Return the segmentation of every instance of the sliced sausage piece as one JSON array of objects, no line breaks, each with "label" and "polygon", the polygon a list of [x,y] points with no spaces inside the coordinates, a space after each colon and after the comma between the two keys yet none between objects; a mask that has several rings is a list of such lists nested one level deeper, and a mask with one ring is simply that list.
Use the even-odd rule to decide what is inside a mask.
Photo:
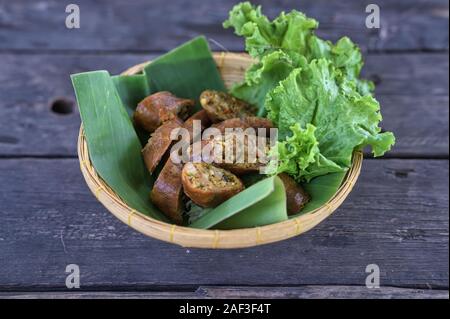
[{"label": "sliced sausage piece", "polygon": [[258,117],[254,116],[251,116],[243,118],[243,120],[248,126],[253,128],[256,129],[261,128],[265,128],[266,130],[270,130],[270,128],[274,128],[272,121],[266,118]]},{"label": "sliced sausage piece", "polygon": [[268,119],[254,116],[249,117],[228,119],[218,123],[211,126],[217,128],[221,133],[225,133],[226,128],[240,128],[244,130],[248,128],[252,128],[255,129],[255,133],[258,134],[258,128],[266,128],[266,136],[268,136],[270,132],[269,130],[274,127],[272,122]]},{"label": "sliced sausage piece", "polygon": [[203,130],[211,125],[211,122],[205,110],[200,110],[187,119],[184,123],[183,127],[187,129],[189,131],[190,135],[190,140],[191,144],[192,142],[196,136],[194,136],[193,127],[194,120],[199,120],[200,122],[201,133]]},{"label": "sliced sausage piece", "polygon": [[173,142],[170,137],[172,130],[179,129],[183,124],[181,120],[177,118],[166,122],[155,130],[152,134],[142,152],[146,166],[151,175],[154,170],[160,162],[164,155],[167,151]]},{"label": "sliced sausage piece", "polygon": [[[214,165],[228,170],[235,174],[240,175],[250,173],[258,172],[261,167],[265,165],[270,144],[269,140],[264,138],[264,140],[258,143],[258,139],[253,135],[238,133],[233,134],[226,134],[223,136],[218,136],[202,143],[202,157],[203,161],[210,163]],[[208,146],[208,149],[203,149]]]},{"label": "sliced sausage piece", "polygon": [[240,118],[244,117],[253,116],[256,112],[255,108],[246,102],[242,100],[236,98],[229,94],[222,92],[210,90],[206,90],[200,94],[200,103],[207,113],[212,122],[215,123],[228,119],[235,118]]},{"label": "sliced sausage piece", "polygon": [[298,183],[297,185],[296,181],[286,173],[282,173],[278,175],[283,182],[285,189],[286,193],[287,205],[287,209],[288,215],[292,215],[300,212],[303,207],[310,201],[310,195],[306,193],[302,187]]},{"label": "sliced sausage piece", "polygon": [[258,163],[234,163],[230,164],[226,163],[224,163],[217,166],[228,170],[232,172],[237,175],[243,175],[251,173],[257,173],[262,165]]},{"label": "sliced sausage piece", "polygon": [[175,164],[169,159],[164,166],[153,186],[150,196],[152,202],[167,216],[175,223],[181,225],[183,221],[182,214],[184,205],[183,202],[183,196],[181,180],[182,164]]},{"label": "sliced sausage piece", "polygon": [[147,97],[139,103],[134,113],[133,117],[136,124],[149,132],[153,132],[166,121],[170,120],[176,117],[185,120],[188,116],[190,108],[196,104],[194,100],[179,98],[167,91],[161,91],[163,92],[158,92]]},{"label": "sliced sausage piece", "polygon": [[206,163],[193,163],[189,162],[184,165],[182,172],[182,183],[185,194],[196,204],[203,207],[215,207],[238,193],[244,189],[244,186],[238,177],[231,173],[225,170]]},{"label": "sliced sausage piece", "polygon": [[243,119],[239,118],[231,118],[233,119],[228,119],[217,123],[212,125],[211,127],[216,128],[223,134],[226,132],[226,129],[231,129],[240,128],[244,130],[250,127]]},{"label": "sliced sausage piece", "polygon": [[[229,170],[235,174],[240,175],[250,173],[257,173],[262,165],[258,160],[257,147],[257,140],[248,138],[251,136],[244,134],[232,134],[230,135],[225,135],[223,140],[225,147],[231,145],[233,150],[232,154],[226,154],[227,150],[225,148],[224,151],[223,162],[216,165],[225,169]],[[250,159],[250,152],[253,152],[254,157]]]}]

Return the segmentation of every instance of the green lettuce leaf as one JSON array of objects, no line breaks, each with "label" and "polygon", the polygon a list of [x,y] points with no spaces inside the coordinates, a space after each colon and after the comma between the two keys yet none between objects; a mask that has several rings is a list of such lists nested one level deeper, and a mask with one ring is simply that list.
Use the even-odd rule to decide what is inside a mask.
[{"label": "green lettuce leaf", "polygon": [[300,179],[302,175],[309,166],[316,161],[320,153],[318,145],[319,144],[314,133],[317,128],[311,124],[307,124],[306,129],[302,129],[299,123],[291,126],[292,136],[286,138],[286,140],[279,142],[270,150],[269,155],[272,159],[269,163],[267,169],[267,173],[272,174],[277,174],[285,172]]},{"label": "green lettuce leaf", "polygon": [[323,175],[334,172],[341,172],[351,165],[352,154],[355,149],[360,149],[370,145],[375,156],[380,156],[390,149],[396,140],[391,132],[382,133],[379,124],[382,119],[379,103],[370,95],[361,96],[353,82],[342,76],[341,70],[335,67],[332,62],[326,59],[314,60],[300,68],[296,69],[274,89],[267,94],[266,105],[269,111],[269,118],[278,125],[280,142],[277,147],[279,165],[277,172],[287,172],[299,181],[304,180],[308,181],[317,176]]},{"label": "green lettuce leaf", "polygon": [[295,10],[288,13],[282,12],[277,18],[272,21],[262,14],[260,6],[254,6],[248,2],[244,2],[235,6],[231,11],[228,18],[223,24],[225,28],[233,27],[236,34],[245,37],[246,49],[249,54],[260,61],[250,67],[243,82],[233,87],[231,91],[233,95],[259,107],[259,115],[265,115],[264,109],[265,95],[290,73],[294,69],[302,66],[305,62],[309,62],[315,59],[324,58],[332,62],[335,67],[341,71],[341,77],[354,81],[354,85],[361,95],[371,94],[374,88],[373,83],[359,78],[363,63],[363,59],[359,47],[347,37],[342,38],[334,44],[317,37],[314,32],[318,27],[318,22]]},{"label": "green lettuce leaf", "polygon": [[356,88],[361,95],[365,95],[370,94],[375,88],[372,82],[359,78],[364,63],[362,55],[358,46],[347,37],[343,37],[334,45],[329,41],[325,41],[315,36],[309,38],[309,47],[310,51],[307,55],[308,62],[314,59],[325,58],[331,61],[335,67],[339,69],[347,80],[351,80],[355,81]]},{"label": "green lettuce leaf", "polygon": [[346,172],[347,168],[338,165],[320,153],[319,144],[315,135],[316,127],[308,123],[303,130],[298,122],[290,128],[292,135],[288,137],[283,141],[277,143],[271,150],[269,155],[273,159],[269,162],[267,173],[272,174],[287,173],[295,178],[299,182],[306,181],[308,182],[315,177],[332,173]]},{"label": "green lettuce leaf", "polygon": [[231,91],[233,95],[250,103],[259,107],[258,116],[264,116],[266,111],[264,107],[264,103],[267,93],[275,87],[280,81],[284,79],[298,66],[298,62],[294,61],[291,57],[281,50],[279,50],[268,54],[262,58],[260,62],[253,65],[246,72],[244,82],[236,84]]},{"label": "green lettuce leaf", "polygon": [[302,13],[294,10],[287,14],[282,12],[275,20],[271,21],[261,13],[261,6],[256,7],[248,2],[243,2],[233,7],[229,14],[229,18],[222,24],[226,28],[233,27],[237,35],[246,37],[246,49],[251,56],[259,58],[266,54],[279,49],[295,52],[300,55],[304,52],[298,50],[307,49],[307,42],[312,30],[318,28],[318,21],[307,17]]}]

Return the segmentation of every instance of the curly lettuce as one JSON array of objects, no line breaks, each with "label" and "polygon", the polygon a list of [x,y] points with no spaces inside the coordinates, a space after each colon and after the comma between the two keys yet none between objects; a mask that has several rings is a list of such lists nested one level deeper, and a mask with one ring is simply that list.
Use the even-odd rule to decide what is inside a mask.
[{"label": "curly lettuce", "polygon": [[[299,181],[304,180],[308,181],[317,176],[345,170],[351,165],[352,154],[355,149],[361,149],[367,146],[371,146],[374,156],[381,156],[392,147],[395,142],[394,135],[390,132],[382,133],[379,124],[382,119],[379,103],[370,95],[361,95],[351,81],[342,76],[341,70],[335,67],[333,63],[326,59],[318,59],[292,71],[290,75],[275,88],[269,92],[265,103],[268,110],[268,117],[278,125],[279,135],[279,142],[276,149],[278,157],[278,164],[277,173],[284,172],[288,173]],[[311,147],[314,140],[317,147]]]},{"label": "curly lettuce", "polygon": [[249,54],[257,60],[247,71],[243,82],[236,85],[231,90],[232,94],[259,107],[259,116],[265,115],[277,125],[279,142],[272,151],[272,155],[277,155],[277,161],[272,161],[269,166],[269,172],[276,173],[286,172],[299,181],[309,181],[314,177],[336,172],[344,172],[351,164],[353,150],[371,146],[374,156],[381,156],[392,147],[395,141],[394,135],[390,132],[382,133],[379,124],[382,119],[379,104],[372,94],[374,87],[373,83],[360,78],[363,62],[363,58],[359,47],[346,36],[334,43],[320,38],[314,33],[318,26],[318,22],[295,10],[288,13],[283,12],[272,21],[262,14],[261,6],[255,6],[248,2],[242,2],[233,8],[224,24],[225,28],[233,27],[236,34],[245,38],[245,47]]},{"label": "curly lettuce", "polygon": [[[264,115],[264,96],[294,69],[302,65],[304,61],[309,62],[314,59],[325,58],[331,61],[335,67],[341,70],[343,76],[353,81],[357,89],[362,95],[371,94],[374,87],[371,82],[359,79],[360,73],[363,66],[363,59],[359,47],[346,37],[341,38],[336,44],[319,38],[314,33],[319,24],[315,19],[309,18],[301,12],[294,10],[287,14],[283,12],[272,21],[262,14],[260,6],[255,6],[248,2],[244,2],[234,6],[230,12],[229,17],[222,25],[226,28],[233,27],[236,34],[245,38],[246,50],[252,57],[256,58],[260,61],[255,64],[248,70],[244,82],[236,86],[231,90],[232,94],[238,97],[258,106],[260,111],[259,115]],[[284,62],[279,62],[276,57],[280,57]]]},{"label": "curly lettuce", "polygon": [[262,14],[260,6],[254,6],[248,2],[244,2],[234,6],[230,12],[229,17],[222,25],[226,28],[233,27],[237,35],[245,37],[246,49],[252,57],[259,58],[275,50],[281,49],[292,52],[290,53],[305,54],[301,51],[307,49],[307,44],[312,31],[318,27],[318,21],[307,17],[302,13],[294,10],[287,14],[283,12],[275,19],[272,21]]},{"label": "curly lettuce", "polygon": [[250,103],[259,107],[258,115],[261,116],[265,113],[264,103],[268,92],[274,88],[279,82],[287,77],[295,68],[299,66],[299,62],[295,61],[288,55],[282,51],[275,51],[262,57],[261,61],[251,66],[247,71],[245,75],[245,81],[236,85],[232,89],[232,94]]}]

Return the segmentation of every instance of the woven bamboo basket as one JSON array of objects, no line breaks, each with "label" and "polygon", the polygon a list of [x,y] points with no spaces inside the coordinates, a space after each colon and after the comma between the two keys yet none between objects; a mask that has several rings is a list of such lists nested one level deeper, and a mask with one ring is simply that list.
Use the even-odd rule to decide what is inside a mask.
[{"label": "woven bamboo basket", "polygon": [[[166,223],[147,216],[129,207],[98,175],[90,160],[87,143],[81,125],[78,141],[78,154],[81,170],[88,186],[99,201],[116,217],[138,231],[148,236],[186,247],[225,249],[249,247],[280,241],[303,233],[313,228],[329,216],[340,206],[351,191],[358,178],[361,168],[363,157],[361,152],[354,152],[352,164],[341,186],[333,197],[323,206],[306,214],[278,223],[261,227],[233,230],[206,230],[190,228]],[[247,54],[223,53],[214,53],[214,58],[220,72],[227,87],[242,80],[246,69],[253,61]],[[128,75],[139,73],[148,62],[131,67],[121,74]]]}]

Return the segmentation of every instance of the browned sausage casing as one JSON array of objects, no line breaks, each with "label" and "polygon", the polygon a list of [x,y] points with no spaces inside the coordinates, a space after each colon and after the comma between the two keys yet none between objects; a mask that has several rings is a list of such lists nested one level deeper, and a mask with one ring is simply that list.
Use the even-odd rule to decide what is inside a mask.
[{"label": "browned sausage casing", "polygon": [[301,209],[310,201],[310,197],[299,184],[297,184],[295,180],[286,173],[283,173],[278,175],[281,179],[284,185],[286,193],[287,205],[287,211],[289,215],[292,215],[300,212]]},{"label": "browned sausage casing", "polygon": [[218,129],[223,135],[225,133],[227,128],[230,129],[240,128],[244,130],[251,127],[250,126],[240,118],[231,118],[233,119],[228,119],[217,123],[212,125],[211,127]]},{"label": "browned sausage casing", "polygon": [[243,118],[244,124],[245,122],[248,126],[253,128],[257,130],[259,128],[264,128],[267,130],[267,134],[269,134],[269,132],[270,128],[274,128],[272,121],[266,118],[258,117],[254,116],[250,116],[250,117]]},{"label": "browned sausage casing", "polygon": [[182,172],[182,183],[185,194],[196,204],[203,207],[214,207],[220,204],[244,189],[242,182],[233,174],[225,170],[206,163],[191,163],[189,162],[184,165]]},{"label": "browned sausage casing", "polygon": [[182,164],[175,164],[169,159],[166,163],[154,184],[153,188],[150,195],[151,201],[166,215],[175,223],[180,225],[183,221],[182,215],[183,209],[183,198],[181,178]]},{"label": "browned sausage casing", "polygon": [[228,119],[235,118],[239,118],[251,116],[255,114],[256,109],[246,102],[242,100],[236,98],[229,94],[222,92],[210,90],[206,90],[200,94],[200,103],[207,113],[212,122],[215,123]]},{"label": "browned sausage casing", "polygon": [[194,120],[200,120],[201,122],[201,131],[204,131],[203,130],[211,125],[211,122],[205,110],[200,110],[194,114],[186,120],[183,126],[185,128],[189,131],[190,135],[190,143],[191,141],[191,144],[195,137],[194,134],[193,130],[193,126]]},{"label": "browned sausage casing", "polygon": [[183,124],[181,120],[177,118],[166,122],[155,130],[152,134],[146,145],[143,149],[142,152],[146,166],[151,175],[154,170],[160,162],[164,155],[172,144],[170,137],[172,130],[180,128]]},{"label": "browned sausage casing", "polygon": [[153,132],[166,121],[170,120],[176,117],[178,117],[184,120],[188,117],[189,108],[195,105],[195,101],[194,100],[179,98],[167,91],[161,91],[163,92],[158,92],[147,97],[138,104],[133,116],[135,123],[144,129],[149,132]]},{"label": "browned sausage casing", "polygon": [[268,119],[254,116],[242,118],[236,118],[228,119],[210,126],[216,128],[223,134],[227,128],[240,128],[244,130],[248,128],[252,128],[255,129],[255,133],[258,134],[258,128],[266,128],[266,136],[268,136],[270,132],[269,130],[274,127],[272,122]]}]

